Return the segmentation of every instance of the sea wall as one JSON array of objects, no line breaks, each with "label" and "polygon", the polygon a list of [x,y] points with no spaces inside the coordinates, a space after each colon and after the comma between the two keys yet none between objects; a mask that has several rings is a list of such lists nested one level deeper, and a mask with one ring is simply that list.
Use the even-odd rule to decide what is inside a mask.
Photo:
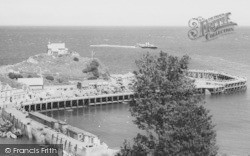
[{"label": "sea wall", "polygon": [[108,148],[106,144],[102,144],[97,146],[90,147],[85,143],[70,137],[51,128],[35,121],[28,117],[28,113],[26,112],[22,112],[14,108],[3,108],[2,111],[2,118],[6,119],[12,122],[15,127],[21,129],[22,133],[30,139],[34,139],[39,143],[43,144],[47,143],[48,144],[62,144],[64,152],[78,156],[101,156],[99,155],[111,156],[115,155],[116,151]]}]

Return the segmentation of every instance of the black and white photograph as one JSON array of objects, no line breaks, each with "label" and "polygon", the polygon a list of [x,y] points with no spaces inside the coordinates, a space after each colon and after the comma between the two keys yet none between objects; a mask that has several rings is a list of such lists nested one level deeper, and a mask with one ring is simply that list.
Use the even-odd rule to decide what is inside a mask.
[{"label": "black and white photograph", "polygon": [[173,0],[51,0],[0,0],[0,156],[250,156],[250,96],[248,79],[250,78],[250,1],[246,0]]}]

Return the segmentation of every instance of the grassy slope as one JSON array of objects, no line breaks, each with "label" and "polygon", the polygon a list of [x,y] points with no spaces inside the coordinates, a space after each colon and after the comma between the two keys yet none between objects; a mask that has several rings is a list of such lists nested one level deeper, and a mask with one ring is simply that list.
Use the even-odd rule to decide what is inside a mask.
[{"label": "grassy slope", "polygon": [[[46,80],[45,83],[47,84],[67,84],[69,79],[70,80],[80,80],[87,79],[93,76],[92,72],[87,73],[83,73],[82,70],[86,68],[92,61],[93,60],[89,58],[85,58],[78,56],[70,55],[65,55],[56,57],[54,56],[50,56],[44,53],[45,54],[41,54],[34,56],[30,57],[27,61],[23,61],[23,62],[5,67],[5,71],[13,70],[15,71],[19,71],[25,78],[29,75],[31,75],[35,77],[40,73],[40,69],[43,76],[44,78],[48,75],[52,75],[55,79],[54,81],[50,81]],[[101,64],[98,68],[98,72],[101,74],[100,78],[104,78],[102,77],[105,76],[109,75],[106,68]],[[6,77],[7,72],[5,73],[3,72],[1,76],[0,74],[0,79],[2,82],[6,82]],[[78,57],[79,61],[74,61],[74,57]],[[60,83],[58,82],[58,79],[61,79],[63,81]]]}]

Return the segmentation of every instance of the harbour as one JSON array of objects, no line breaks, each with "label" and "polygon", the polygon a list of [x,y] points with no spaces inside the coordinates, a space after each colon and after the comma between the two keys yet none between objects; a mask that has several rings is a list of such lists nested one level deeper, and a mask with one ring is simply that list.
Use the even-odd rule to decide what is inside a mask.
[{"label": "harbour", "polygon": [[[248,104],[248,92],[240,93],[235,92],[235,95],[221,95],[218,97],[217,95],[213,96],[208,95],[206,98],[207,103],[206,106],[211,109],[218,127],[218,141],[221,146],[222,151],[226,152],[233,148],[230,153],[246,153],[249,151],[246,146],[248,143],[246,138],[249,138],[247,134],[243,129],[247,129],[248,125],[247,111],[249,110]],[[110,126],[115,126],[121,127],[121,124],[117,123],[114,118],[107,120],[111,123],[104,122],[101,119],[110,116],[104,111],[111,110],[116,112],[115,115],[119,117],[119,115],[127,111],[127,106],[124,110],[119,108],[120,104],[116,105],[117,104],[106,105],[93,106],[92,108],[88,108],[80,106],[79,110],[73,108],[73,112],[65,112],[64,108],[59,110],[57,108],[50,114],[54,114],[54,117],[64,119],[64,118],[74,125],[82,128],[88,131],[91,131],[95,134],[99,135],[103,138],[105,138],[105,143],[113,145],[110,147],[116,147],[120,144],[111,140],[112,135],[102,131],[109,131],[108,128],[104,129],[104,123]],[[210,62],[214,60],[216,66],[204,63],[205,60],[200,61],[198,57],[194,56],[194,61],[197,65],[192,65],[194,69],[201,66],[203,70],[209,68],[218,71],[226,71],[233,74],[238,75],[244,74],[249,78],[248,71],[248,65],[243,65],[235,63],[231,64],[225,61],[220,61],[220,62],[215,59],[210,58]],[[116,68],[114,67],[118,64],[113,65],[109,58],[105,57],[101,52],[97,50],[96,57],[102,57],[104,62],[111,67],[113,72],[117,72],[120,71],[125,72],[130,71],[134,68],[130,64],[134,63],[132,59],[121,65]],[[138,49],[129,50],[122,50],[128,53],[125,54],[129,56],[134,56],[135,51],[137,52]],[[91,117],[82,112],[89,109],[93,111]],[[108,49],[110,54],[115,58],[117,58],[114,50]],[[86,127],[82,126],[76,123],[87,124],[87,122],[90,126]],[[238,71],[233,70],[234,65],[241,69]],[[126,133],[134,133],[135,135],[136,128],[131,128],[134,130],[131,132]],[[127,122],[124,118],[124,120],[120,119],[119,122]],[[86,47],[77,47],[76,49],[83,49]],[[96,122],[95,125],[91,125],[91,121]],[[218,56],[220,54],[215,52],[214,56]],[[236,146],[235,142],[243,142],[237,145]],[[68,44],[72,47],[75,45],[72,43]],[[95,120],[100,119],[100,123]],[[120,57],[118,61],[122,62]],[[112,122],[117,124],[118,125],[113,125]],[[135,55],[143,54],[139,52],[139,53]],[[45,45],[44,44],[39,46],[41,47]],[[235,60],[235,57],[230,60]],[[237,147],[238,150],[232,147]],[[54,100],[58,102],[61,100]],[[129,115],[128,112],[124,114]],[[112,139],[115,140],[117,136]],[[202,50],[206,53],[205,49]],[[109,138],[105,137],[106,134]],[[161,45],[158,42],[157,45]],[[111,105],[114,108],[110,108]],[[122,126],[126,125],[126,124],[122,124]],[[40,105],[44,102],[40,103]],[[128,124],[130,126],[132,124]],[[101,127],[97,126],[101,125]],[[46,113],[50,112],[43,112]],[[87,119],[80,119],[85,118]]]},{"label": "harbour", "polygon": [[[18,96],[13,93],[9,95],[3,94],[7,97],[1,97],[10,101],[1,104],[2,114],[2,118],[6,120],[11,121],[15,128],[21,129],[22,133],[30,139],[35,139],[37,143],[58,144],[63,144],[63,152],[68,154],[85,155],[87,156],[94,155],[96,151],[98,154],[105,153],[112,156],[117,150],[108,148],[107,144],[101,142],[97,135],[88,132],[79,128],[70,125],[66,122],[43,115],[50,111],[70,110],[90,107],[97,107],[102,105],[117,104],[117,105],[127,103],[130,101],[141,97],[131,91],[133,90],[128,91],[129,86],[123,86],[123,88],[128,88],[120,92],[111,94],[109,93],[103,94],[103,92],[97,92],[100,88],[105,89],[105,87],[110,88],[109,83],[111,82],[95,81],[92,80],[88,85],[84,85],[78,82],[76,86],[72,85],[56,86],[45,86],[41,83],[42,87],[41,88],[37,85],[33,88],[34,84],[30,85],[31,90],[20,92],[22,96]],[[191,79],[195,79],[196,89],[201,91],[203,95],[207,89],[213,96],[216,92],[214,91],[221,91],[218,93],[224,93],[224,91],[218,89],[224,87],[223,90],[234,92],[241,90],[246,89],[246,83],[247,79],[227,74],[214,71],[188,70],[183,73],[184,75]],[[127,74],[130,76],[114,75],[114,80],[118,82],[124,82],[123,78],[126,80],[124,84],[130,84],[129,81],[133,81],[133,75]],[[201,80],[205,81],[206,86],[202,85]],[[234,85],[236,89],[226,88]],[[25,102],[25,97],[31,98]],[[12,97],[13,95],[18,97]]]}]

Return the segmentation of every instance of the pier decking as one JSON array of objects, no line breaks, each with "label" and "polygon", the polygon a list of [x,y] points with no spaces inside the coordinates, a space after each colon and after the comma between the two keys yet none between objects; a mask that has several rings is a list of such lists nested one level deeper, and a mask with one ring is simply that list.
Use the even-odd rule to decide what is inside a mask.
[{"label": "pier decking", "polygon": [[134,96],[134,93],[130,92],[126,92],[128,93],[107,94],[91,96],[76,97],[68,98],[60,98],[47,101],[43,101],[31,102],[23,103],[22,106],[25,110],[29,112],[32,111],[40,111],[40,112],[44,111],[57,110],[64,109],[68,109],[80,107],[95,105],[107,104],[112,103],[116,103],[127,102],[131,100]]},{"label": "pier decking", "polygon": [[206,89],[207,90],[212,94],[215,94],[228,93],[237,91],[244,90],[247,88],[247,83],[246,85],[247,79],[248,78],[236,76],[225,73],[215,71],[207,70],[189,70],[185,72],[185,74],[187,77],[192,79],[195,80],[195,84],[197,89],[204,93]]}]

